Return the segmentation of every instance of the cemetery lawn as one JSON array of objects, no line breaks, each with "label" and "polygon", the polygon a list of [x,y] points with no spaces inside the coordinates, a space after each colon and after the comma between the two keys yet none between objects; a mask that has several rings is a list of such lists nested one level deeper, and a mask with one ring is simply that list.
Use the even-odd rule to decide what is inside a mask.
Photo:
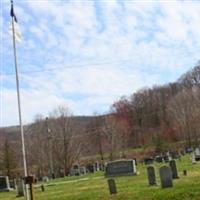
[{"label": "cemetery lawn", "polygon": [[[97,172],[93,174],[84,175],[79,177],[68,177],[51,181],[45,187],[45,192],[41,192],[40,183],[35,186],[35,200],[200,200],[200,162],[192,166],[191,160],[191,156],[188,155],[181,158],[181,161],[177,160],[177,165],[179,172],[179,176],[180,178],[173,181],[174,187],[166,189],[161,189],[160,184],[158,173],[159,166],[165,165],[163,164],[154,164],[156,169],[157,181],[157,186],[148,186],[147,176],[146,171],[146,166],[142,164],[137,165],[137,170],[141,173],[137,176],[133,176],[119,177],[115,178],[118,194],[110,196],[108,189],[107,180],[102,172]],[[0,200],[24,200],[24,198],[15,198],[16,191],[7,192],[0,193]],[[183,170],[186,169],[189,175],[183,177]]]}]

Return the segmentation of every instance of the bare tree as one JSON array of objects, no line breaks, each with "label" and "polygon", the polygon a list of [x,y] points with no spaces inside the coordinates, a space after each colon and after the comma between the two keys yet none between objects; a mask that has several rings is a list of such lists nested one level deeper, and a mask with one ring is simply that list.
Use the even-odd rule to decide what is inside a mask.
[{"label": "bare tree", "polygon": [[52,132],[54,132],[55,137],[57,138],[54,138],[55,143],[54,144],[54,150],[57,154],[57,163],[61,162],[64,170],[65,175],[68,175],[70,169],[73,163],[78,157],[80,155],[81,145],[81,144],[78,138],[75,134],[76,132],[75,125],[72,119],[72,114],[67,107],[63,106],[59,106],[53,113],[50,118],[51,122],[50,124]]}]

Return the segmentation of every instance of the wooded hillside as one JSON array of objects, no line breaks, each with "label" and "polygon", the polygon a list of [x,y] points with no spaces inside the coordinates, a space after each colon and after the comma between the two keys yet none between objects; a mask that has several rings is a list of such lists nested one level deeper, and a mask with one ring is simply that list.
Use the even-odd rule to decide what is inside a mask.
[{"label": "wooded hillside", "polygon": [[[181,76],[176,82],[150,88],[144,88],[127,97],[123,97],[114,103],[106,114],[87,117],[81,117],[73,116],[67,107],[59,107],[50,114],[47,119],[38,115],[33,123],[25,126],[25,137],[27,153],[27,157],[29,169],[40,176],[49,173],[49,168],[53,168],[57,176],[64,174],[68,175],[70,167],[76,162],[80,162],[84,156],[99,155],[100,161],[111,160],[121,157],[126,157],[125,149],[149,146],[154,147],[156,152],[162,152],[170,149],[170,144],[174,143],[179,144],[182,148],[199,146],[200,134],[200,64],[195,67]],[[21,148],[19,127],[0,128],[0,169],[2,173],[13,174],[20,171],[20,162],[16,162],[21,159]]]}]

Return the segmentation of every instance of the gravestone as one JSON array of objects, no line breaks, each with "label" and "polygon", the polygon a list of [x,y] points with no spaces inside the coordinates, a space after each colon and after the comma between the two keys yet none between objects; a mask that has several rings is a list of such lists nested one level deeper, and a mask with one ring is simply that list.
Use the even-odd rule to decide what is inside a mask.
[{"label": "gravestone", "polygon": [[200,149],[199,148],[195,148],[194,155],[195,153],[195,161],[200,161]]},{"label": "gravestone", "polygon": [[49,183],[49,178],[47,176],[43,176],[45,177],[42,177],[42,181],[47,183],[48,181]]},{"label": "gravestone", "polygon": [[116,185],[114,179],[108,179],[108,183],[110,194],[116,194],[117,192]]},{"label": "gravestone", "polygon": [[196,164],[195,153],[193,151],[192,156],[192,164]]},{"label": "gravestone", "polygon": [[45,188],[43,184],[41,186],[41,191],[44,192],[45,190]]},{"label": "gravestone", "polygon": [[170,157],[171,156],[166,155],[162,157],[164,158],[163,159],[165,163],[169,162],[171,160]]},{"label": "gravestone", "polygon": [[159,163],[162,163],[163,161],[163,157],[159,155],[155,157],[155,161]]},{"label": "gravestone", "polygon": [[135,158],[132,159],[135,160],[135,164],[137,167],[137,159]]},{"label": "gravestone", "polygon": [[153,158],[149,157],[148,158],[144,158],[144,162],[146,166],[147,165],[153,164],[154,160]]},{"label": "gravestone", "polygon": [[17,197],[19,197],[24,196],[25,192],[24,183],[23,179],[19,178],[17,179],[16,180],[16,185],[17,193]]},{"label": "gravestone", "polygon": [[10,191],[11,190],[8,176],[0,176],[0,191]]},{"label": "gravestone", "polygon": [[164,166],[160,168],[159,172],[160,176],[161,186],[162,188],[173,187],[173,182],[171,168],[167,166]]},{"label": "gravestone", "polygon": [[95,171],[94,166],[93,164],[87,164],[86,167],[87,172],[92,173],[96,172]]},{"label": "gravestone", "polygon": [[170,153],[172,154],[171,155],[172,159],[178,159],[182,156],[178,153],[180,152],[174,151]]},{"label": "gravestone", "polygon": [[176,161],[175,160],[171,160],[169,163],[170,169],[171,167],[172,174],[172,178],[175,179],[180,178],[178,176],[178,172],[176,164]]},{"label": "gravestone", "polygon": [[100,163],[99,165],[99,169],[102,171],[104,171],[105,168],[103,163]]},{"label": "gravestone", "polygon": [[105,175],[108,176],[115,176],[132,175],[136,175],[136,169],[135,160],[116,160],[118,161],[114,161],[107,163],[106,168],[106,170]]},{"label": "gravestone", "polygon": [[155,170],[153,166],[148,166],[147,169],[148,181],[150,186],[155,185],[156,185],[156,179]]},{"label": "gravestone", "polygon": [[8,182],[10,182],[10,187],[14,189],[16,188],[16,179],[12,179]]},{"label": "gravestone", "polygon": [[85,166],[81,166],[79,169],[80,173],[82,174],[86,174],[86,167]]},{"label": "gravestone", "polygon": [[191,147],[186,147],[185,150],[186,153],[192,153],[193,152],[193,148]]},{"label": "gravestone", "polygon": [[94,164],[95,171],[99,171],[100,170],[99,167],[99,162],[97,160]]},{"label": "gravestone", "polygon": [[183,170],[183,175],[186,176],[187,176],[187,170]]}]

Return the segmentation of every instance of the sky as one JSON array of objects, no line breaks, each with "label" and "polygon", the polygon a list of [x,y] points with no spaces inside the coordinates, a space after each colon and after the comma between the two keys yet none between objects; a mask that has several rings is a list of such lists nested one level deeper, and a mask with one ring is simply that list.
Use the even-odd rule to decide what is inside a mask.
[{"label": "sky", "polygon": [[[17,44],[17,52],[21,95],[22,119],[24,124],[32,122],[37,114],[41,114],[45,117],[56,108],[61,105],[67,106],[74,115],[91,115],[95,113],[104,113],[108,111],[112,103],[122,96],[129,96],[140,89],[146,87],[150,87],[175,81],[185,72],[196,65],[200,58],[200,1],[177,1],[173,0],[157,1],[138,0],[130,1],[110,0],[104,1],[96,0],[92,1],[42,0],[14,0],[14,8],[22,34],[22,41]],[[0,47],[0,85],[1,89],[0,96],[0,126],[19,125],[13,51],[12,38],[8,31],[11,21],[9,0],[1,0],[0,14]]]}]

